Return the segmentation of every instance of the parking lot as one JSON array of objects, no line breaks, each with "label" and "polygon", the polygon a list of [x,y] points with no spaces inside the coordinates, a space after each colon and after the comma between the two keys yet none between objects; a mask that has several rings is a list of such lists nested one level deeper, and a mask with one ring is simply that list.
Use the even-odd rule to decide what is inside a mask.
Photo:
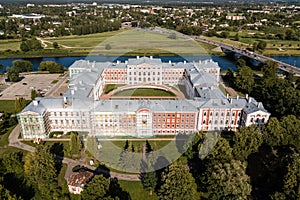
[{"label": "parking lot", "polygon": [[[13,83],[7,88],[3,91],[2,90],[0,100],[13,100],[19,97],[23,97],[26,99],[30,100],[31,98],[31,90],[34,89],[40,93],[42,94],[46,94],[51,88],[55,87],[56,83],[55,84],[51,83],[52,81],[61,79],[60,74],[26,74],[28,75],[23,75],[23,77],[21,81],[14,83]],[[21,74],[20,77],[22,76]]]}]

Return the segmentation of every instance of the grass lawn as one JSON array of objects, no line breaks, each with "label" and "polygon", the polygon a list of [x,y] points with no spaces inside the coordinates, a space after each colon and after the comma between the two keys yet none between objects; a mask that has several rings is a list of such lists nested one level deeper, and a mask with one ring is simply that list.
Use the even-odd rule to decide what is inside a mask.
[{"label": "grass lawn", "polygon": [[177,96],[171,92],[163,90],[158,89],[146,88],[139,88],[135,89],[130,89],[118,92],[112,96]]},{"label": "grass lawn", "polygon": [[132,200],[142,200],[140,199],[147,200],[158,200],[158,198],[155,193],[152,195],[151,196],[144,190],[142,185],[140,181],[126,181],[120,180],[119,183],[121,187],[124,191],[127,191],[130,195]]},{"label": "grass lawn", "polygon": [[82,36],[76,35],[60,37],[52,38],[54,37],[44,38],[44,39],[49,41],[52,42],[56,42],[60,45],[64,45],[70,47],[94,47],[108,38],[113,36],[124,31],[125,30],[118,30],[120,31],[115,31],[100,33],[85,35],[80,35]]},{"label": "grass lawn", "polygon": [[52,84],[56,84],[58,82],[57,78],[56,80],[54,80],[50,83]]},{"label": "grass lawn", "polygon": [[9,49],[14,51],[16,50],[20,50],[20,48],[21,40],[19,39],[10,39],[8,40],[0,40],[0,51],[4,51]]},{"label": "grass lawn", "polygon": [[15,126],[8,128],[6,133],[0,136],[0,147],[3,147],[9,144],[8,139],[9,136],[11,132],[15,127]]},{"label": "grass lawn", "polygon": [[[121,154],[125,145],[125,141],[99,141],[102,147],[96,155],[93,155],[97,160],[104,163],[108,167],[112,169],[112,171],[119,171],[129,173],[140,173],[136,169],[130,168],[124,168],[120,163]],[[162,156],[170,163],[176,160],[180,155],[180,154],[177,148],[176,141],[172,140],[173,141],[149,141],[151,146],[155,151],[155,158]],[[131,155],[134,156],[133,159],[140,159],[142,155],[141,154],[142,146],[145,142],[145,140],[141,141],[129,141],[129,148],[131,148],[131,143],[134,147],[135,153]],[[137,164],[139,163],[134,163]]]},{"label": "grass lawn", "polygon": [[113,90],[119,88],[117,87],[125,86],[125,84],[108,84],[105,86],[104,93],[105,94],[106,94]]},{"label": "grass lawn", "polygon": [[15,100],[0,100],[0,111],[2,112],[7,111],[5,112],[15,113]]}]

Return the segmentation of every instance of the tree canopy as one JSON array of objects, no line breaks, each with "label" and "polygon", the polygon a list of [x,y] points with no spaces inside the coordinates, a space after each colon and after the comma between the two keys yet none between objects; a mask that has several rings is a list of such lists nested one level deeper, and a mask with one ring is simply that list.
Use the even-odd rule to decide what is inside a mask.
[{"label": "tree canopy", "polygon": [[222,199],[226,200],[237,199],[246,199],[250,196],[251,190],[250,180],[249,176],[245,172],[245,166],[241,162],[236,160],[233,160],[228,163],[220,163],[213,166],[215,167],[208,169],[206,174],[207,180],[207,186],[209,197],[209,199]]},{"label": "tree canopy", "polygon": [[189,172],[187,165],[184,164],[180,162],[175,162],[168,166],[162,174],[161,176],[161,180],[162,184],[160,189],[158,193],[159,199],[167,199],[165,200],[174,199],[194,199],[192,200],[200,199],[200,196],[197,191],[197,186],[193,177]]}]

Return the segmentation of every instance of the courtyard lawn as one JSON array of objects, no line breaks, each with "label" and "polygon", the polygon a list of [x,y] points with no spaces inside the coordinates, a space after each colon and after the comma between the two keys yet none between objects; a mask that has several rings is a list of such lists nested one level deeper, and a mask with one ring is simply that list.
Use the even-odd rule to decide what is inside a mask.
[{"label": "courtyard lawn", "polygon": [[144,200],[158,200],[158,198],[156,194],[154,193],[150,196],[148,192],[144,190],[141,182],[139,181],[125,181],[122,180],[118,181],[120,185],[123,190],[128,192],[129,193],[132,200],[139,200],[143,199]]},{"label": "courtyard lawn", "polygon": [[118,88],[119,87],[126,85],[124,84],[108,84],[105,86],[104,93],[105,94],[106,94],[113,90]]},{"label": "courtyard lawn", "polygon": [[139,88],[135,89],[130,89],[118,92],[112,96],[177,96],[173,93],[168,91],[158,89],[146,88]]}]

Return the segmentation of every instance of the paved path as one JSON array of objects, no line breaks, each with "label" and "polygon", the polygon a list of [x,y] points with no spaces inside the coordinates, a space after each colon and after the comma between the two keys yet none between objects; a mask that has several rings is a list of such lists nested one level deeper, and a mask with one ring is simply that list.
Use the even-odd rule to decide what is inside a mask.
[{"label": "paved path", "polygon": [[[9,146],[15,147],[21,149],[31,152],[34,152],[35,148],[29,145],[24,144],[19,141],[18,137],[20,133],[20,128],[18,124],[12,131],[8,138],[9,142]],[[61,162],[68,165],[68,167],[65,175],[65,179],[67,179],[70,175],[72,173],[72,169],[73,167],[78,165],[86,167],[94,171],[96,170],[96,168],[92,166],[86,164],[84,160],[75,160],[68,158],[65,157],[63,158],[56,156],[56,159],[59,159],[63,161]],[[109,176],[112,178],[116,178],[119,180],[138,181],[140,180],[139,175],[131,174],[125,174],[114,172],[109,172],[104,170],[100,170],[98,168],[96,172],[104,174]]]}]

